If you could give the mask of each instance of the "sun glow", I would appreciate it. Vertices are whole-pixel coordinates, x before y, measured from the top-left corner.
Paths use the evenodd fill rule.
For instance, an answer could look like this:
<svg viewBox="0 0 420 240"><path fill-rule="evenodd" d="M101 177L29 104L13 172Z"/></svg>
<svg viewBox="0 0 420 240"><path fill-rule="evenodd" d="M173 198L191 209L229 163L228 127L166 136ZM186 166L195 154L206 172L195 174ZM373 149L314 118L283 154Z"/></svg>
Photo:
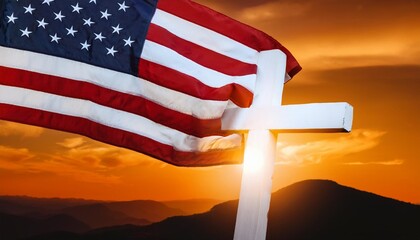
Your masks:
<svg viewBox="0 0 420 240"><path fill-rule="evenodd" d="M273 158L275 151L266 148L270 148L270 141L275 141L275 136L268 130L263 130L257 131L253 130L248 137L247 143L244 160L244 169L243 167L244 174L251 174L257 177L261 176L262 174L266 174L265 172L267 168L266 165L268 164L273 165L271 158Z"/></svg>
<svg viewBox="0 0 420 240"><path fill-rule="evenodd" d="M264 165L264 160L262 155L261 152L257 146L250 146L248 151L246 152L246 156L244 160L244 172L248 172L252 174L257 175L262 169Z"/></svg>

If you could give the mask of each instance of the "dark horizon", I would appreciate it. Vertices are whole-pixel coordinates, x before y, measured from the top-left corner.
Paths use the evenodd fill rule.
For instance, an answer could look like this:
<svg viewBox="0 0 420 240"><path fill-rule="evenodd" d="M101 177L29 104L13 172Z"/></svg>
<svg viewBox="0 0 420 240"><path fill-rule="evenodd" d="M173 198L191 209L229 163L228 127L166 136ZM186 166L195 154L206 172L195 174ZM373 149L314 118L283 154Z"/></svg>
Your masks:
<svg viewBox="0 0 420 240"><path fill-rule="evenodd" d="M4 213L4 203L0 196L0 229L4 233L5 240L18 239L18 235L27 239L71 239L75 240L84 239L153 239L224 239L232 239L238 202L234 200L221 203L214 206L205 211L187 213L155 202L142 202L137 204L93 203L73 205L67 201L63 200L54 207L44 205L30 206L30 202L20 207L26 207L28 212L22 212L18 214ZM420 237L420 233L417 228L420 220L420 206L403 202L342 185L330 180L305 180L283 188L272 194L272 200L270 208L267 239L309 239L335 239L340 236L344 239L364 238L377 239L384 237L394 237L400 239L412 239ZM8 210L12 211L14 205L10 201ZM37 213L36 209L44 209L43 214Z"/></svg>

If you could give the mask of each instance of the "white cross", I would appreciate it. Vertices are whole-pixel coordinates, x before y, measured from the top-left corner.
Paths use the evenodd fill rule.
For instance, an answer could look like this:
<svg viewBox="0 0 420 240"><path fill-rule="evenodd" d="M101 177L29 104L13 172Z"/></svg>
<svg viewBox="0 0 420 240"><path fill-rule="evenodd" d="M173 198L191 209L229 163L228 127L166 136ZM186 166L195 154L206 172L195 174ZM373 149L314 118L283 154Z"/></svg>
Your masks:
<svg viewBox="0 0 420 240"><path fill-rule="evenodd" d="M273 174L278 131L293 130L308 132L312 131L325 132L349 132L352 126L353 110L352 106L347 103L322 103L281 106L283 87L282 81L285 77L286 55L279 50L269 50L260 53L258 64L257 81L253 103L250 108L231 108L226 110L222 118L222 130L248 131L248 137L246 142L242 182L237 217L234 236L234 240L262 240L266 238L267 218L270 203Z"/></svg>

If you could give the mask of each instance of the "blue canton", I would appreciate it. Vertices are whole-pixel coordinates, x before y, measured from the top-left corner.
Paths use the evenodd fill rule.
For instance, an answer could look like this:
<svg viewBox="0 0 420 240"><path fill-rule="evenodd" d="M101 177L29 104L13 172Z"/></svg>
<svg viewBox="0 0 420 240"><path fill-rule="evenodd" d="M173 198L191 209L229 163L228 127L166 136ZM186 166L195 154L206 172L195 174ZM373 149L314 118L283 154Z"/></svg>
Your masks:
<svg viewBox="0 0 420 240"><path fill-rule="evenodd" d="M156 8L157 0L0 0L0 45L25 50L61 57L78 61L138 76L138 64L150 22Z"/></svg>

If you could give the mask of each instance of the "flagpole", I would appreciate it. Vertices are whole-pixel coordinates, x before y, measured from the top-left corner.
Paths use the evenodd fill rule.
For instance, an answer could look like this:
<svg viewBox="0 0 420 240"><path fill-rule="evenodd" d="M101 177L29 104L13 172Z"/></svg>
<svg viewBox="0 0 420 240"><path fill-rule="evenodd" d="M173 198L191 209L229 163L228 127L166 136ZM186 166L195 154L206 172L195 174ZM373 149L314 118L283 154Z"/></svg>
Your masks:
<svg viewBox="0 0 420 240"><path fill-rule="evenodd" d="M272 176L274 168L277 140L277 135L268 129L264 129L264 126L260 126L260 129L250 129L248 135L246 143L242 177L241 189L234 236L234 240L262 240L266 238L267 224L267 219L271 197L272 183ZM254 99L251 108L255 108L267 106L281 106L283 87L283 82L285 77L286 55L278 50L269 50L261 52L259 56L257 76L257 82L254 94ZM259 116L263 125L263 119L269 116Z"/></svg>

